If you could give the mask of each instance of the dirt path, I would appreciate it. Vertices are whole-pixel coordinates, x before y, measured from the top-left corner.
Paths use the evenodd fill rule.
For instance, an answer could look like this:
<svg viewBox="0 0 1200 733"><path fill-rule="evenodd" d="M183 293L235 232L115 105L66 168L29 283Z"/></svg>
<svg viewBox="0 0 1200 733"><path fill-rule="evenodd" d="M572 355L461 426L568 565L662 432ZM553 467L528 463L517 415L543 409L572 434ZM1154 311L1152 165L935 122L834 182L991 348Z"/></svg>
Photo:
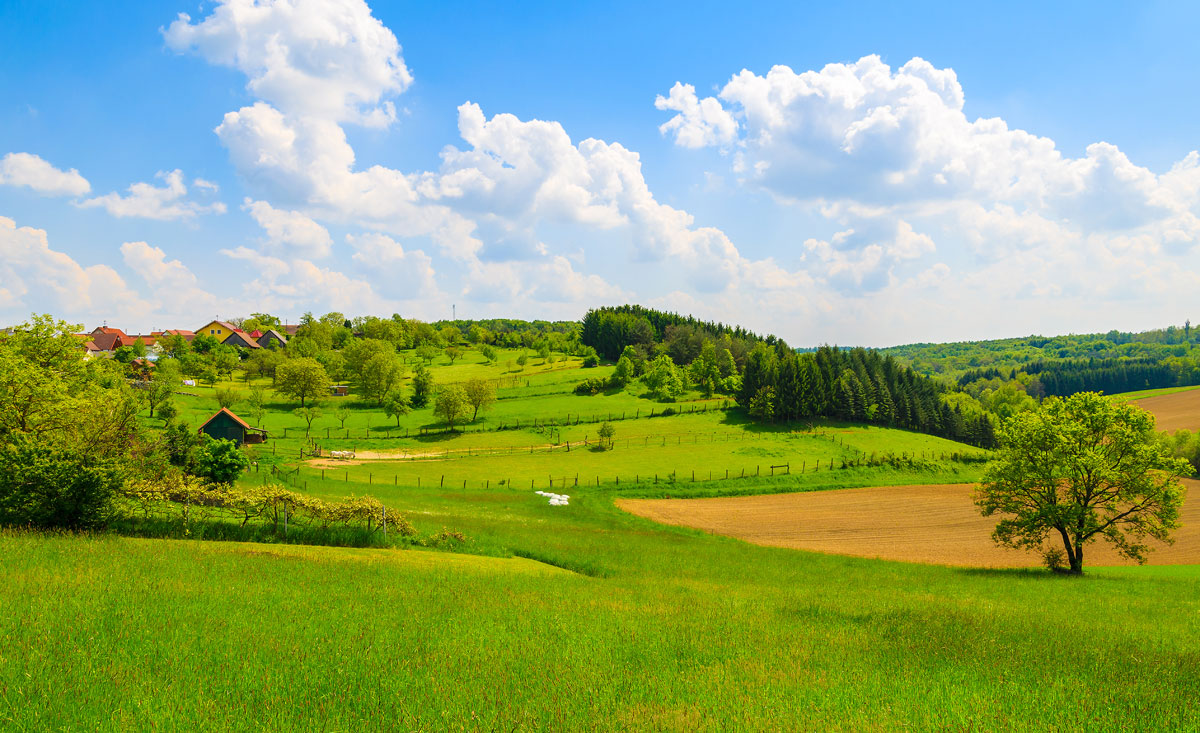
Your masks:
<svg viewBox="0 0 1200 733"><path fill-rule="evenodd" d="M627 511L663 523L687 526L736 537L757 544L902 561L984 567L1006 567L1040 565L1037 553L997 548L989 537L997 520L980 516L972 501L972 484L861 488L804 493L706 499L618 500L617 505ZM1156 543L1148 564L1200 564L1200 481L1187 481L1189 494L1182 511L1182 523L1173 546ZM1128 564L1102 541L1087 546L1085 564L1093 566Z"/></svg>
<svg viewBox="0 0 1200 733"><path fill-rule="evenodd" d="M1200 388L1142 399L1130 403L1154 414L1158 430L1172 432L1182 429L1200 432Z"/></svg>

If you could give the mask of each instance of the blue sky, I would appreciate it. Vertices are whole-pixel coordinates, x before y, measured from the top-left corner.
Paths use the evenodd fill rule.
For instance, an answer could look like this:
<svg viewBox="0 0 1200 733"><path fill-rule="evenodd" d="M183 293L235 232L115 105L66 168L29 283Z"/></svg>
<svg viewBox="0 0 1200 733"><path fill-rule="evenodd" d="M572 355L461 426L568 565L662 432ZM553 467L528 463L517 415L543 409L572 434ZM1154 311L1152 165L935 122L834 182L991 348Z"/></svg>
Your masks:
<svg viewBox="0 0 1200 733"><path fill-rule="evenodd" d="M1200 10L1189 4L1005 4L982 10L965 4L856 4L853 8L689 3L526 4L501 13L492 3L287 2L0 3L0 322L16 322L35 311L138 329L197 326L206 319L266 310L294 318L307 310L444 318L453 302L459 315L576 318L592 305L634 301L776 332L794 343L892 343L1161 326L1200 314L1196 242L1200 235L1200 166L1194 158L1199 82L1189 38Z"/></svg>

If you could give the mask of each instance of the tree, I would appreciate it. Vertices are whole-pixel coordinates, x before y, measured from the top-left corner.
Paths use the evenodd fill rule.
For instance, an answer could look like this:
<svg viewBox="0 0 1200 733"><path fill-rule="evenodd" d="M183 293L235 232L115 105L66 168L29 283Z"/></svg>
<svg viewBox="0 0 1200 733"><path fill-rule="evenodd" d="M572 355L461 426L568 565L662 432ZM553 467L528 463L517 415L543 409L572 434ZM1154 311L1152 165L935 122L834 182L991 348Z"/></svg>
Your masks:
<svg viewBox="0 0 1200 733"><path fill-rule="evenodd" d="M462 356L462 351L458 346L450 345L443 351L452 365L456 360Z"/></svg>
<svg viewBox="0 0 1200 733"><path fill-rule="evenodd" d="M1121 554L1142 564L1149 549L1145 538L1170 541L1169 532L1177 527L1184 490L1178 477L1192 474L1186 460L1171 456L1169 446L1157 438L1153 416L1126 403L1113 402L1094 392L1084 392L1062 399L1048 398L1040 408L1016 414L1000 429L997 458L989 464L975 499L983 515L1005 514L992 534L998 545L1037 550L1051 533L1062 539L1071 573L1083 573L1085 545L1100 536L1108 540Z"/></svg>
<svg viewBox="0 0 1200 733"><path fill-rule="evenodd" d="M398 389L385 396L382 402L383 409L386 415L396 418L398 428L400 424L400 418L410 411L409 402Z"/></svg>
<svg viewBox="0 0 1200 733"><path fill-rule="evenodd" d="M419 366L414 375L413 384L414 391L411 401L412 406L417 407L423 407L427 405L431 396L433 387L433 378L431 372L423 366Z"/></svg>
<svg viewBox="0 0 1200 733"><path fill-rule="evenodd" d="M462 387L455 385L450 385L440 389L435 399L434 414L443 418L453 432L456 423L464 417L469 404L466 394Z"/></svg>
<svg viewBox="0 0 1200 733"><path fill-rule="evenodd" d="M764 386L759 388L758 392L751 398L748 410L751 415L760 420L772 420L775 414L775 408L776 396L774 388L769 386Z"/></svg>
<svg viewBox="0 0 1200 733"><path fill-rule="evenodd" d="M164 425L170 423L178 415L178 411L173 402L168 399L161 404L158 417L164 422Z"/></svg>
<svg viewBox="0 0 1200 733"><path fill-rule="evenodd" d="M598 430L598 434L600 438L600 448L606 450L610 450L614 447L615 441L615 428L610 422L605 421Z"/></svg>
<svg viewBox="0 0 1200 733"><path fill-rule="evenodd" d="M300 400L301 407L305 406L308 399L324 394L328 391L331 381L325 369L315 358L305 357L284 361L276 370L276 390Z"/></svg>
<svg viewBox="0 0 1200 733"><path fill-rule="evenodd" d="M496 400L496 387L491 381L476 378L467 381L463 386L464 393L469 404L473 407L472 423L476 418L480 409L488 409Z"/></svg>
<svg viewBox="0 0 1200 733"><path fill-rule="evenodd" d="M344 424L350 415L350 411L343 405L339 405L335 411L334 416L339 422L339 428L344 430Z"/></svg>
<svg viewBox="0 0 1200 733"><path fill-rule="evenodd" d="M249 466L249 459L233 440L215 439L205 434L203 443L196 454L196 474L206 478L215 483L232 484Z"/></svg>
<svg viewBox="0 0 1200 733"><path fill-rule="evenodd" d="M497 362L497 350L493 347L487 344L481 344L478 348L479 351L484 358L486 363L491 364Z"/></svg>
<svg viewBox="0 0 1200 733"><path fill-rule="evenodd" d="M237 390L231 387L219 387L214 390L214 395L218 403L219 407L227 409L231 408L241 400L241 393Z"/></svg>
<svg viewBox="0 0 1200 733"><path fill-rule="evenodd" d="M427 364L431 363L438 355L440 351L436 346L430 343L426 343L418 347L415 351L415 355Z"/></svg>
<svg viewBox="0 0 1200 733"><path fill-rule="evenodd" d="M180 383L181 373L177 360L165 359L160 359L152 377L146 385L144 391L149 410L149 416L153 418L156 407L170 399L174 386Z"/></svg>
<svg viewBox="0 0 1200 733"><path fill-rule="evenodd" d="M370 357L361 367L359 386L364 396L380 405L385 397L399 385L404 375L404 369L394 351L387 353L377 353Z"/></svg>
<svg viewBox="0 0 1200 733"><path fill-rule="evenodd" d="M114 496L124 481L123 461L115 458L102 458L73 446L49 445L30 436L20 436L14 441L0 446L0 526L30 525L43 528L84 529L103 525L108 518Z"/></svg>
<svg viewBox="0 0 1200 733"><path fill-rule="evenodd" d="M251 413L255 418L255 424L260 427L266 412L266 404L267 398L265 390L260 387L256 387L251 389L248 401L251 407Z"/></svg>
<svg viewBox="0 0 1200 733"><path fill-rule="evenodd" d="M232 375L233 370L237 367L239 360L236 350L232 347L225 344L220 344L211 351L212 364L218 373L228 378Z"/></svg>
<svg viewBox="0 0 1200 733"><path fill-rule="evenodd" d="M305 420L306 426L305 438L308 438L310 433L312 424L315 420L323 415L322 409L315 405L297 408L293 410L293 414L298 416Z"/></svg>

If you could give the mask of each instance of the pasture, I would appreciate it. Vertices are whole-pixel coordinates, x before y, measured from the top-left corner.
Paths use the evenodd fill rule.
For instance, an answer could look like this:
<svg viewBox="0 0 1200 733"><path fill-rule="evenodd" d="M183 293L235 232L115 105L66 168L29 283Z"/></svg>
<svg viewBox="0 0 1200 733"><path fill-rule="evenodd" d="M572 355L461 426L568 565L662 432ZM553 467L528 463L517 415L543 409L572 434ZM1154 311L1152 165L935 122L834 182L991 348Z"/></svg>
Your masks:
<svg viewBox="0 0 1200 733"><path fill-rule="evenodd" d="M973 484L945 484L874 487L773 495L680 500L618 499L619 507L634 514L663 523L684 526L739 538L756 544L899 561L974 567L1027 567L1041 565L1040 553L996 547L989 538L996 519L981 516L972 501ZM1153 542L1148 565L1200 564L1200 481L1188 480L1189 495L1180 514L1182 526L1175 534L1175 545ZM1110 566L1134 564L1118 555L1108 544L1099 541L1087 547L1088 563ZM1051 535L1047 543L1057 547L1057 538Z"/></svg>
<svg viewBox="0 0 1200 733"><path fill-rule="evenodd" d="M270 394L262 420L271 438L247 449L256 463L242 483L278 482L321 498L372 495L404 515L423 536L446 529L466 535L457 552L291 545L0 531L0 729L408 730L1051 729L1063 730L1186 729L1200 726L1200 566L1096 567L1077 579L1033 569L964 568L866 559L827 546L808 552L722 537L725 527L670 526L617 508L647 498L673 509L741 502L760 511L708 510L714 521L740 521L743 531L782 536L843 513L842 525L823 529L829 543L845 536L855 513L860 523L925 517L924 524L955 524L951 515L923 512L895 487L922 485L934 496L957 496L978 477L985 452L925 434L834 422L751 424L723 398L690 393L674 404L649 400L638 386L594 396L574 395L573 384L606 368L583 370L575 360L513 368L507 355L490 365L470 350L461 360L433 368L438 384L479 376L498 383L496 407L452 433L425 406L395 420L356 396L325 399L309 434L288 400ZM211 387L197 387L174 397L182 419L194 427L218 409ZM616 428L614 450L595 450L596 430L608 418ZM827 502L823 514L779 504L803 499ZM552 506L536 489L570 494L569 506ZM847 497L889 496L892 504L870 507ZM875 536L865 541L899 546L901 536ZM354 460L333 460L330 450L355 450Z"/></svg>

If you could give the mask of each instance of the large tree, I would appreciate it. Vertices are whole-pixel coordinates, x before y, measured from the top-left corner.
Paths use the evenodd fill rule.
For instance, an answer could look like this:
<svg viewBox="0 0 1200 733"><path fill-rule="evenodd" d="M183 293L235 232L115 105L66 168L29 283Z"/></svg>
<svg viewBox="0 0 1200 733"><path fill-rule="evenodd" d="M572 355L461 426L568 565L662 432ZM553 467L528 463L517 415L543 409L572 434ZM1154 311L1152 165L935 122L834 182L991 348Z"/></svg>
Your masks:
<svg viewBox="0 0 1200 733"><path fill-rule="evenodd" d="M488 409L496 400L496 386L492 381L476 378L464 382L463 389L468 402L473 408L472 423L476 418L480 409Z"/></svg>
<svg viewBox="0 0 1200 733"><path fill-rule="evenodd" d="M992 536L999 545L1039 550L1048 536L1056 535L1062 541L1071 573L1083 573L1085 545L1103 536L1124 556L1143 563L1149 550L1146 538L1170 541L1169 532L1177 527L1184 490L1178 477L1192 474L1187 461L1172 456L1169 447L1156 435L1153 415L1126 403L1110 401L1097 393L1083 392L1064 399L1049 398L1039 409L1017 414L1002 427L997 458L989 464L975 499L983 515L1003 514Z"/></svg>
<svg viewBox="0 0 1200 733"><path fill-rule="evenodd" d="M465 417L469 404L465 391L459 385L452 385L441 388L438 392L435 399L434 414L443 418L451 430L455 429L455 424Z"/></svg>
<svg viewBox="0 0 1200 733"><path fill-rule="evenodd" d="M393 349L390 353L377 353L370 357L362 366L359 372L359 386L363 395L369 399L381 405L388 394L398 388L404 376L404 369Z"/></svg>
<svg viewBox="0 0 1200 733"><path fill-rule="evenodd" d="M300 400L301 407L305 406L308 399L322 395L328 391L331 381L324 367L314 358L305 357L287 360L280 364L276 371L276 390Z"/></svg>

